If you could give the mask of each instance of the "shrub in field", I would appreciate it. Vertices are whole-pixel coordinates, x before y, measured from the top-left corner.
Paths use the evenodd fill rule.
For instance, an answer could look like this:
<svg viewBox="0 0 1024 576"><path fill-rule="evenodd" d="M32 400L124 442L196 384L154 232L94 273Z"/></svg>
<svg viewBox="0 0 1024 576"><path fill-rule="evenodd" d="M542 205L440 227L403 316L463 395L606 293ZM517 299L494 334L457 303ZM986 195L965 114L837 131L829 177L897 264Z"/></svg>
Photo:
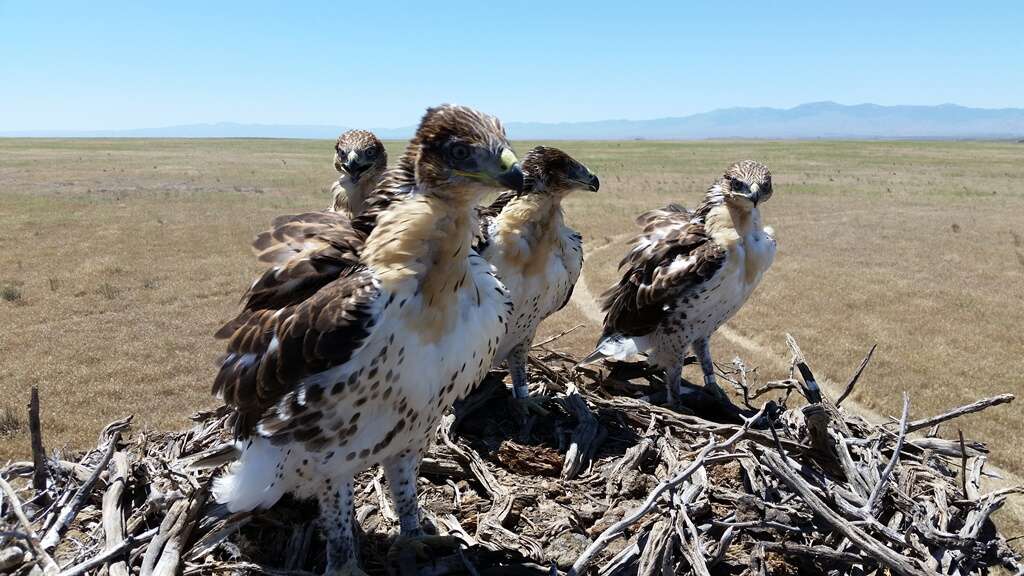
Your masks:
<svg viewBox="0 0 1024 576"><path fill-rule="evenodd" d="M21 432L25 427L24 423L13 408L9 406L4 406L0 408L0 437L5 437L14 436Z"/></svg>
<svg viewBox="0 0 1024 576"><path fill-rule="evenodd" d="M5 284L0 287L0 298L7 302L20 302L23 298L22 290L18 286L11 284Z"/></svg>

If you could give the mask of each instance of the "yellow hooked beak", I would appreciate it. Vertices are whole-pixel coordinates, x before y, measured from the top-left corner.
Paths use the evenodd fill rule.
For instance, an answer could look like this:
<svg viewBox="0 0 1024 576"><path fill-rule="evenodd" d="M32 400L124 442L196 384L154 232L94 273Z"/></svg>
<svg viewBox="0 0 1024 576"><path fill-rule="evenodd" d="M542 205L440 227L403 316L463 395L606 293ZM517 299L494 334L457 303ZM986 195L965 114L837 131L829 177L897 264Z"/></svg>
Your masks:
<svg viewBox="0 0 1024 576"><path fill-rule="evenodd" d="M517 157L512 150L505 148L502 152L500 159L500 167L503 172L508 170L512 168L518 161Z"/></svg>
<svg viewBox="0 0 1024 576"><path fill-rule="evenodd" d="M500 157L500 167L502 171L495 177L498 183L517 192L521 192L524 186L524 177L517 158L513 152L509 149L505 147Z"/></svg>
<svg viewBox="0 0 1024 576"><path fill-rule="evenodd" d="M520 192L523 187L523 175L516 155L509 148L504 148L499 156L497 166L491 164L491 168L476 172L455 171L459 175L487 183L494 183Z"/></svg>

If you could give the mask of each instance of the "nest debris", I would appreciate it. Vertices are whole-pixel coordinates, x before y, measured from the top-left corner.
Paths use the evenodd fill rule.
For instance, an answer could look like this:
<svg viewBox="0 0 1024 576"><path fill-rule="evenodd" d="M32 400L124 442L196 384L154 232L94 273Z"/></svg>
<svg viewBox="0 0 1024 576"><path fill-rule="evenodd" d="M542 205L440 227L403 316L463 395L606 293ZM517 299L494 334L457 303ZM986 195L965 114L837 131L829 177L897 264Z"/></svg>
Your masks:
<svg viewBox="0 0 1024 576"><path fill-rule="evenodd" d="M420 493L425 522L440 534L456 536L463 544L425 559L389 556L388 542L398 525L379 471L370 469L357 479L356 517L361 528L361 565L370 574L598 574L716 574L985 574L997 566L1024 575L1024 562L990 518L1019 487L982 491L987 449L982 443L938 437L940 423L1013 400L1013 395L994 396L926 419L910 420L906 395L901 419L875 425L841 407L870 359L868 355L837 402L822 393L796 342L789 338L794 361L788 378L755 386L756 374L737 359L722 374L742 398L743 407L725 406L695 386L684 407L663 408L664 382L639 363L576 369L575 359L540 343L530 358L531 383L548 396L549 415L523 424L507 411L508 393L497 374L443 419L421 468ZM34 390L29 412L34 461L9 463L0 473L0 573L18 575L310 574L324 571L324 547L316 526L316 504L286 499L266 512L231 514L209 497L211 470L192 470L188 464L229 441L225 412L197 413L193 428L175 433L130 430L131 417L108 424L95 448L84 453L45 455L38 425L38 398ZM758 397L777 396L756 409Z"/></svg>

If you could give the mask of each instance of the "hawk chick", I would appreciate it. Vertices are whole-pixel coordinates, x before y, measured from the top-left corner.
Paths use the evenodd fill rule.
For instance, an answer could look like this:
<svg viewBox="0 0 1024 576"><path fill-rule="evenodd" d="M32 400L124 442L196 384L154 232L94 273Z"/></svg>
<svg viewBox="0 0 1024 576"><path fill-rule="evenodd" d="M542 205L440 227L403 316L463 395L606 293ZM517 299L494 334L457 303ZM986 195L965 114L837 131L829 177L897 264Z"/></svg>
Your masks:
<svg viewBox="0 0 1024 576"><path fill-rule="evenodd" d="M581 235L564 224L562 200L574 190L598 191L600 180L583 165L559 149L540 146L529 151L523 158L524 187L522 192L508 192L500 196L485 212L483 231L484 238L478 248L483 256L497 269L499 277L508 289L513 301L513 313L508 332L502 341L495 356L495 363L506 361L511 375L514 399L520 412L539 408L529 398L526 368L528 352L540 322L566 305L581 271L583 260Z"/></svg>
<svg viewBox="0 0 1024 576"><path fill-rule="evenodd" d="M334 166L341 176L331 186L332 201L327 210L345 213L352 217L358 217L363 211L365 201L378 184L385 171L387 163L387 153L382 143L372 132L361 130L349 130L338 137L335 145Z"/></svg>
<svg viewBox="0 0 1024 576"><path fill-rule="evenodd" d="M394 169L409 171L395 179L414 183L411 193L396 198L376 215L373 228L364 235L347 216L326 212L279 218L254 244L262 260L274 263L248 291L243 312L217 334L230 339L213 390L236 412L239 458L215 484L215 497L232 511L270 507L285 493L318 498L326 533L328 574L358 571L353 525L353 476L376 463L382 464L400 520L402 542L422 538L416 490L418 464L442 412L484 377L506 328L511 302L491 266L471 249L478 226L475 206L488 190L522 186L522 173L498 120L468 108L446 105L428 109L408 149L415 161Z"/></svg>
<svg viewBox="0 0 1024 576"><path fill-rule="evenodd" d="M717 395L725 397L717 384L709 344L712 334L741 308L758 284L774 259L776 244L773 231L763 225L759 207L773 192L770 171L762 164L748 160L733 164L707 192L703 202L693 213L676 204L646 213L637 218L644 231L632 241L631 249L620 263L621 280L603 295L604 331L596 350L584 362L606 357L620 360L637 353L645 353L653 364L666 371L666 381L670 400L677 400L684 392L681 382L681 371L686 350L691 347L700 361L706 388Z"/></svg>

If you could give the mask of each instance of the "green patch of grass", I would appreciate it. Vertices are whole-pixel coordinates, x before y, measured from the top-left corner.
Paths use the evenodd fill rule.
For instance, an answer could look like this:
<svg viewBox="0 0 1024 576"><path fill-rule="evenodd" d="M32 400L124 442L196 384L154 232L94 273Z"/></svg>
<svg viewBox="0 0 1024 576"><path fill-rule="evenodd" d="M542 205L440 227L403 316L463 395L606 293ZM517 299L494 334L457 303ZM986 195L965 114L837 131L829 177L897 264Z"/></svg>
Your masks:
<svg viewBox="0 0 1024 576"><path fill-rule="evenodd" d="M17 411L10 406L4 406L0 408L0 437L11 437L19 435L25 428L25 424L20 417Z"/></svg>
<svg viewBox="0 0 1024 576"><path fill-rule="evenodd" d="M22 290L19 286L12 284L5 284L0 287L0 299L1 299L7 302L15 303L19 303L23 301L23 294Z"/></svg>
<svg viewBox="0 0 1024 576"><path fill-rule="evenodd" d="M96 290L98 294L109 300L113 300L119 297L122 293L121 289L109 283L106 282L99 285Z"/></svg>

